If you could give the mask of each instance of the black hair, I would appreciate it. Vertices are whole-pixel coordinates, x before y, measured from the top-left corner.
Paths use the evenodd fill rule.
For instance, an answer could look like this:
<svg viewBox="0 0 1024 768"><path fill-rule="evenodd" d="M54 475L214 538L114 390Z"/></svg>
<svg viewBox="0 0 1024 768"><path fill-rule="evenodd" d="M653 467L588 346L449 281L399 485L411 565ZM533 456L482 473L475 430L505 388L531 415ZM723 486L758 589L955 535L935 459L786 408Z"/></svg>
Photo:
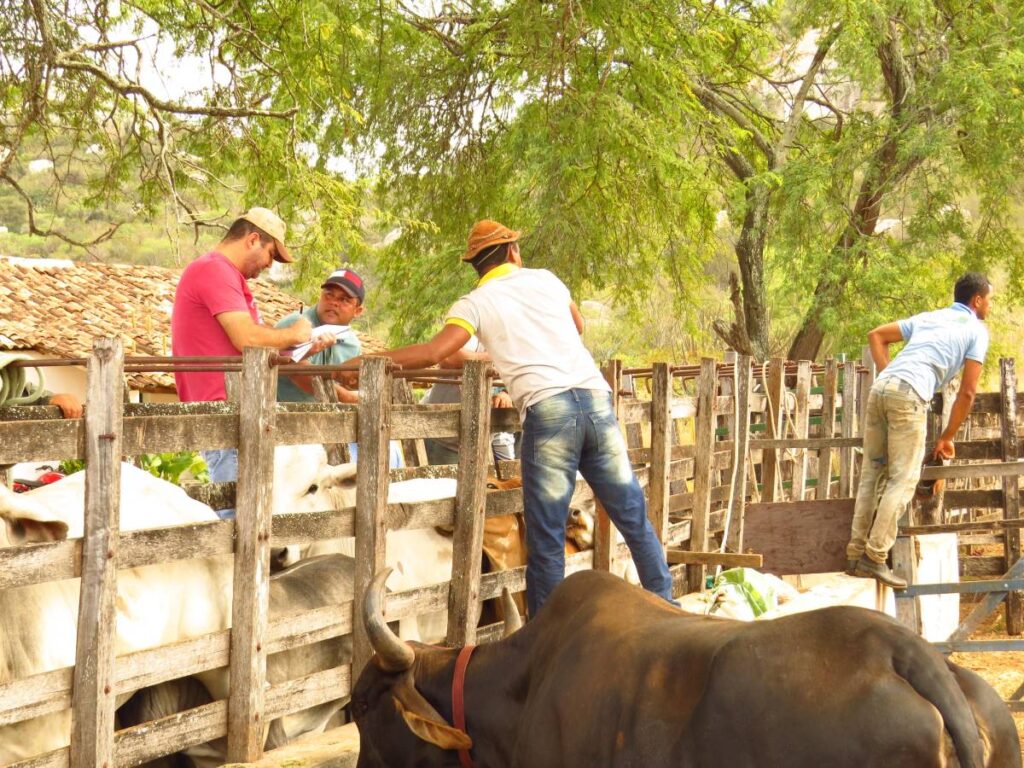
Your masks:
<svg viewBox="0 0 1024 768"><path fill-rule="evenodd" d="M977 295L986 296L991 289L991 284L986 275L978 272L968 272L958 279L954 287L954 301L966 305Z"/></svg>
<svg viewBox="0 0 1024 768"><path fill-rule="evenodd" d="M491 269L507 261L510 243L502 243L482 249L470 262L481 277Z"/></svg>
<svg viewBox="0 0 1024 768"><path fill-rule="evenodd" d="M259 234L261 245L265 245L275 239L262 229L246 219L240 218L232 223L223 239L224 242L231 242L243 239L253 232Z"/></svg>

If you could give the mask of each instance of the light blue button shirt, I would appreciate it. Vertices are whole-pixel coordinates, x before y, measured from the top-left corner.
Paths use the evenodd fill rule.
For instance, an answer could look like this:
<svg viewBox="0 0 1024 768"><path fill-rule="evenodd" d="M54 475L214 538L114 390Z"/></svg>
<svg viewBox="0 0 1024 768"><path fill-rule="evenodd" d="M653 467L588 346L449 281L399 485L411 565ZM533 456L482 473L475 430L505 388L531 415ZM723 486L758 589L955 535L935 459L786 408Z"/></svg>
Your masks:
<svg viewBox="0 0 1024 768"><path fill-rule="evenodd" d="M360 341L352 329L339 335L335 344L309 358L310 364L317 365L338 365L360 354ZM278 379L277 400L283 402L314 402L315 398L312 394L304 392L286 376L281 374ZM318 318L315 305L305 309L302 314L315 328L325 324ZM289 327L299 319L299 313L292 313L278 322L276 328Z"/></svg>
<svg viewBox="0 0 1024 768"><path fill-rule="evenodd" d="M930 401L936 391L946 385L960 370L967 359L984 363L989 341L987 328L966 305L955 303L949 307L916 315L898 322L899 328L906 345L878 377L881 378L895 377L908 383L925 401Z"/></svg>

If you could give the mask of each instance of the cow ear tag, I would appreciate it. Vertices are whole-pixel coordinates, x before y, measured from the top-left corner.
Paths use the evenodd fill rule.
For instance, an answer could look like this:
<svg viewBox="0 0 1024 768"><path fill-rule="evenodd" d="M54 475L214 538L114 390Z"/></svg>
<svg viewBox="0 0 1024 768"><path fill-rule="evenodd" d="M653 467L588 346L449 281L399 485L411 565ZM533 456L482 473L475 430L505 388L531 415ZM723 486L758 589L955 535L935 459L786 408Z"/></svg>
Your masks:
<svg viewBox="0 0 1024 768"><path fill-rule="evenodd" d="M417 737L442 749L451 750L467 750L472 748L472 739L464 732L441 721L427 718L405 708L399 698L392 697L396 707L410 729Z"/></svg>

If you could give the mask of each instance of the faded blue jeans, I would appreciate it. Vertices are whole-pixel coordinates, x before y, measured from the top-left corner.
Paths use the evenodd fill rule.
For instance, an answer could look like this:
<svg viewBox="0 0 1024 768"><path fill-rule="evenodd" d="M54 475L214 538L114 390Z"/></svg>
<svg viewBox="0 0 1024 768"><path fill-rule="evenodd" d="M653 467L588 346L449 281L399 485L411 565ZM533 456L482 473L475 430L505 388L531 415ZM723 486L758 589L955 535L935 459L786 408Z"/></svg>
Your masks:
<svg viewBox="0 0 1024 768"><path fill-rule="evenodd" d="M927 413L929 404L920 397L909 384L895 377L876 379L869 393L863 435L863 458L850 539L847 549L847 559L856 559L863 555L878 563L884 563L897 537L899 517L912 497L920 476L925 450Z"/></svg>
<svg viewBox="0 0 1024 768"><path fill-rule="evenodd" d="M642 584L646 589L672 601L672 583L663 548L647 516L644 494L632 470L623 437L613 411L610 393L602 390L572 389L545 399L527 408L523 429L521 460L528 555L526 577L529 616L534 617L554 588L565 578L564 550L569 503L574 489L578 470L590 485L629 547Z"/></svg>
<svg viewBox="0 0 1024 768"><path fill-rule="evenodd" d="M204 450L200 452L207 465L211 482L236 482L238 474L238 452L237 448ZM225 508L214 511L221 520L235 520L236 508Z"/></svg>

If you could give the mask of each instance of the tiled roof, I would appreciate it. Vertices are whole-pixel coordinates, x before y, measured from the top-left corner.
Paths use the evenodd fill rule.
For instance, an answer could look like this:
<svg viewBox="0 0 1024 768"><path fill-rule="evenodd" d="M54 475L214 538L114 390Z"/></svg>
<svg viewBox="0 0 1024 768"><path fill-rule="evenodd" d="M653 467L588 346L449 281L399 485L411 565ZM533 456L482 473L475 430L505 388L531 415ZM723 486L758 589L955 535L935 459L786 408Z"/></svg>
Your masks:
<svg viewBox="0 0 1024 768"><path fill-rule="evenodd" d="M153 266L74 262L66 260L31 259L0 256L0 350L34 350L46 357L78 358L90 355L94 337L121 337L126 355L170 355L170 314L180 270ZM272 324L297 308L298 300L268 282L257 279L249 283L265 323ZM164 373L133 374L128 377L129 387L142 390L174 389L173 375ZM385 346L360 333L364 351L379 351Z"/></svg>

